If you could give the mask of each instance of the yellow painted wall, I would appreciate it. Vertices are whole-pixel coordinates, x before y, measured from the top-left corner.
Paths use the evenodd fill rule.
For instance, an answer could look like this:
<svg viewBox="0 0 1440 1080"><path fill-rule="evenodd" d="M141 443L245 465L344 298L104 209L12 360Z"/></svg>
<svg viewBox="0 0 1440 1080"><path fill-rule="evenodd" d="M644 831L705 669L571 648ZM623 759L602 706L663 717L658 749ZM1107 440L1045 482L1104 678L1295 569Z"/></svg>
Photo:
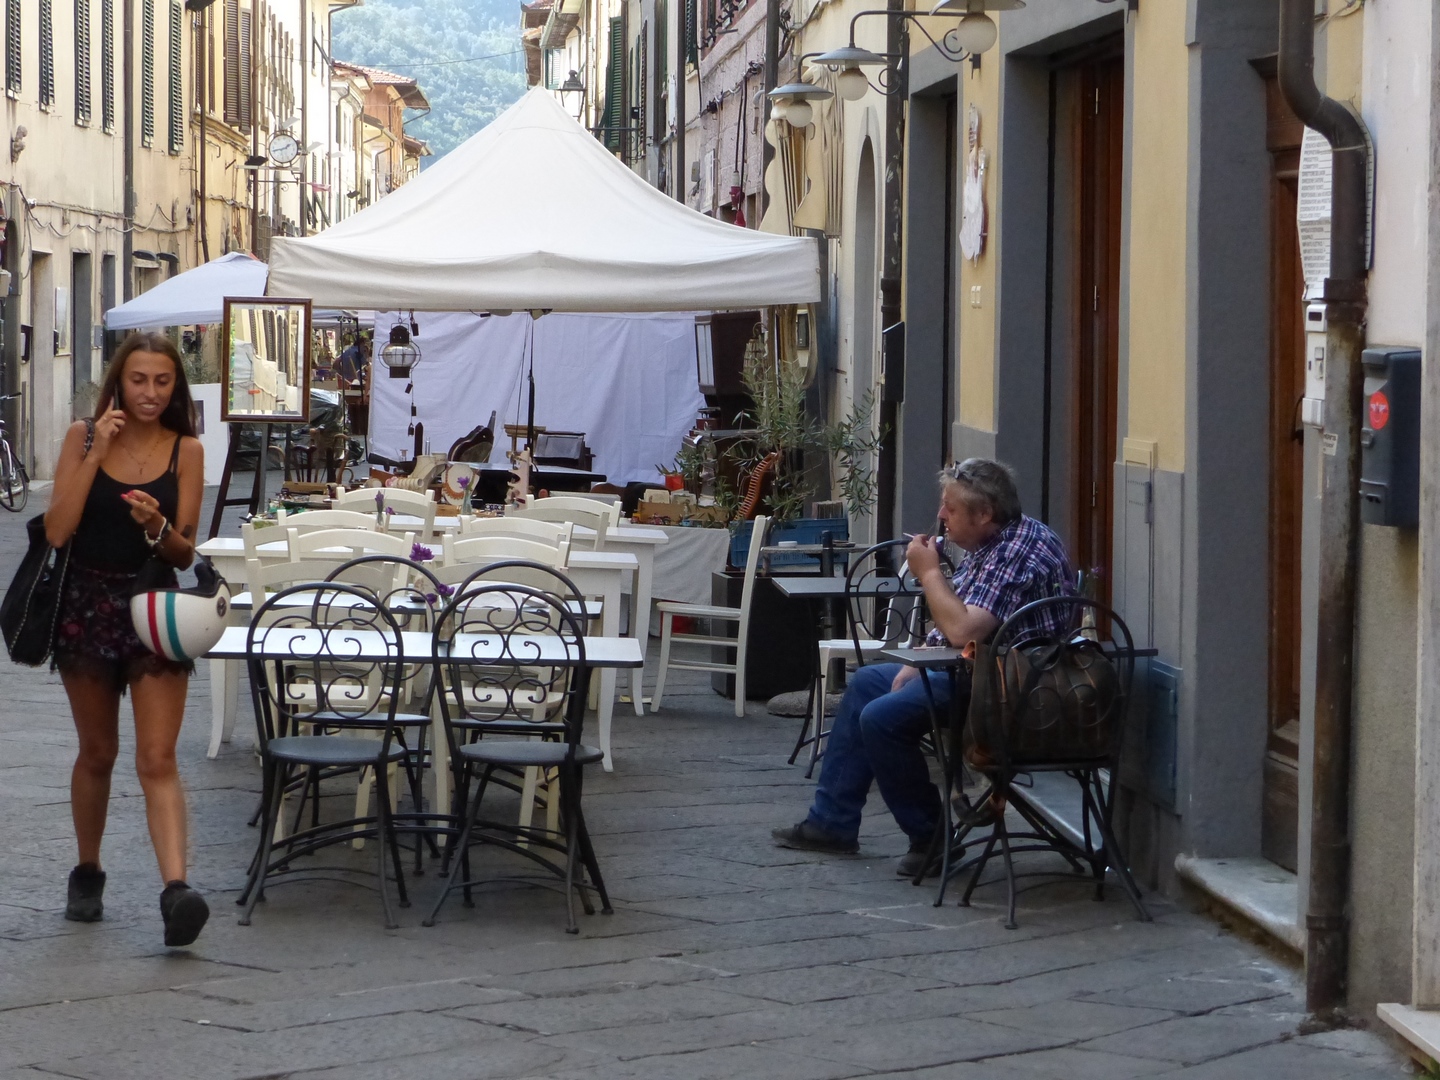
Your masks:
<svg viewBox="0 0 1440 1080"><path fill-rule="evenodd" d="M995 238L1000 233L997 209L1001 157L996 153L999 122L999 62L983 63L977 76L966 66L962 68L958 144L961 160L957 175L956 199L960 198L965 176L969 108L973 103L979 110L981 147L986 151L985 200L987 211L987 239L984 251L974 263L960 256L958 235L954 242L960 269L956 308L959 326L958 355L951 360L958 368L954 414L965 426L984 431L996 431L996 275ZM979 287L979 308L972 306L975 287Z"/></svg>
<svg viewBox="0 0 1440 1080"><path fill-rule="evenodd" d="M1157 443L1158 468L1181 472L1185 465L1185 432L1186 294L1185 261L1187 224L1188 66L1185 20L1186 5L1176 0L1148 4L1142 18L1134 20L1133 85L1145 91L1131 94L1132 167L1130 197L1127 429L1121 435Z"/></svg>

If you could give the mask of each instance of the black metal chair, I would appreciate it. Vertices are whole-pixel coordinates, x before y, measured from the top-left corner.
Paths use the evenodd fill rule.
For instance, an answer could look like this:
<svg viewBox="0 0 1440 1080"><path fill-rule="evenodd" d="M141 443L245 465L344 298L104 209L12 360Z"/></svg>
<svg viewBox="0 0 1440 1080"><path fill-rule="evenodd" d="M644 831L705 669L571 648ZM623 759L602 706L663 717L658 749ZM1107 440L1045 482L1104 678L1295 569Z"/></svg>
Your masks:
<svg viewBox="0 0 1440 1080"><path fill-rule="evenodd" d="M936 906L942 904L948 880L969 868L971 877L959 903L967 905L998 845L1009 893L1006 927L1015 928L1017 876L1054 876L1052 871L1017 875L1013 857L1023 852L1048 851L1061 855L1078 874L1088 871L1102 900L1107 870L1113 870L1141 920L1151 920L1112 827L1114 791L1137 652L1127 624L1106 605L1080 596L1036 600L1015 612L976 653L968 725L953 725L949 736L950 775L959 760L984 777L988 786L976 805L994 819L989 838L975 839L970 836L984 821L971 813L949 831ZM1078 843L1016 789L1017 777L1043 772L1061 773L1077 781L1081 796L1081 837ZM979 853L952 866L951 855L984 843ZM1005 809L1014 808L1026 827L1011 832Z"/></svg>
<svg viewBox="0 0 1440 1080"><path fill-rule="evenodd" d="M809 778L821 756L828 733L825 709L832 665L852 656L859 667L873 661L883 649L915 644L924 638L927 615L923 592L905 564L906 538L875 544L854 556L847 571L845 604L850 636L821 638L817 641L818 661L804 720L788 763L793 764L805 746L810 746L810 759L806 774Z"/></svg>
<svg viewBox="0 0 1440 1080"><path fill-rule="evenodd" d="M585 657L583 617L574 612L580 593L559 573L542 565L517 561L487 566L458 588L434 629L436 680L451 758L457 769L456 810L463 808L473 773L480 776L459 831L447 852L452 865L446 885L424 925L432 926L449 892L463 887L467 904L472 903L471 843L476 840L524 856L563 881L567 905L567 932L577 932L573 903L577 890L587 915L594 912L584 879L577 879L577 861L582 865L607 914L611 908L581 809L583 767L602 761L601 750L581 743L589 672ZM498 770L521 772L531 768L559 773L558 827L504 822L479 816L488 786ZM544 571L569 584L568 595L559 595L513 580L532 571ZM546 857L549 852L561 856L560 863Z"/></svg>
<svg viewBox="0 0 1440 1080"><path fill-rule="evenodd" d="M247 660L262 766L262 818L258 849L251 864L248 881L237 902L244 906L241 925L248 925L255 905L274 876L292 879L291 861L331 845L374 837L378 856L378 883L387 929L396 926L387 886L386 855L392 860L401 906L409 906L390 806L388 767L402 762L406 752L396 739L396 716L406 665L400 628L389 612L366 591L339 583L305 583L276 593L255 611L247 636ZM277 823L290 773L298 769L318 771L357 770L372 769L376 786L376 813L311 825L276 840ZM375 729L365 735L325 734L340 721L354 726L369 721ZM327 869L351 873L351 866Z"/></svg>
<svg viewBox="0 0 1440 1080"><path fill-rule="evenodd" d="M351 559L332 570L323 580L343 582L366 591L393 616L402 631L431 632L436 614L443 608L452 589L439 581L433 572L421 563L394 555L374 554ZM429 760L428 737L432 724L433 684L430 665L406 665L403 681L410 702L419 706L395 712L396 740L406 752L403 761L414 813L408 819L423 823L426 814L423 792L424 771ZM377 730L380 720L373 716L355 718L339 714L314 718L332 732L346 729ZM318 815L319 774L316 770L311 778L314 797L312 815ZM416 872L421 873L421 850L416 844ZM426 834L432 853L439 854L432 835ZM297 812L297 824L304 807L303 797Z"/></svg>

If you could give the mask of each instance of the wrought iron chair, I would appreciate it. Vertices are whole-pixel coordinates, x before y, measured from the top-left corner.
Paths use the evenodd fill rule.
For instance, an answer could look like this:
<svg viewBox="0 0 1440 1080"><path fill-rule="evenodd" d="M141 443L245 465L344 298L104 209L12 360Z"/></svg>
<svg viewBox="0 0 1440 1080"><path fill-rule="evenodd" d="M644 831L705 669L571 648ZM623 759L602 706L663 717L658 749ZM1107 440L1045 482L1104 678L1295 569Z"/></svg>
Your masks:
<svg viewBox="0 0 1440 1080"><path fill-rule="evenodd" d="M567 903L567 932L577 932L573 901L578 890L587 915L595 911L586 888L594 888L606 914L612 911L581 810L583 767L602 761L601 750L581 743L589 670L586 664L582 621L571 610L579 591L569 598L513 581L525 564L485 567L482 578L462 585L438 621L433 637L441 710L452 761L458 765L457 810L475 772L480 776L452 849L450 877L424 925L432 926L449 892L463 887L467 904L472 901L471 843L478 839L529 859L562 880ZM481 819L481 810L489 784L498 770L530 769L557 770L559 779L557 828ZM577 877L577 863L581 863L589 882Z"/></svg>
<svg viewBox="0 0 1440 1080"><path fill-rule="evenodd" d="M987 840L970 839L978 820L972 815L952 830L935 904L941 905L949 879L969 868L970 878L959 903L967 905L998 845L1008 889L1007 928L1014 928L1018 876L1055 876L1052 870L1017 875L1013 857L1021 852L1048 851L1061 855L1077 873L1090 872L1097 900L1103 898L1107 869L1113 870L1140 920L1151 920L1112 827L1113 797L1137 652L1127 624L1106 605L1081 596L1040 599L1017 610L977 652L967 729L950 731L949 757L982 775L988 786L976 806L990 809L995 822ZM1077 844L1016 789L1017 777L1041 772L1061 773L1077 781L1081 795L1081 840ZM951 853L984 843L980 852L951 867ZM1005 809L1014 808L1026 827L1011 832Z"/></svg>
<svg viewBox="0 0 1440 1080"><path fill-rule="evenodd" d="M255 904L276 875L291 879L291 860L334 844L352 841L357 835L377 839L378 883L387 929L396 926L387 885L386 858L391 858L402 907L408 905L388 790L388 768L403 759L405 751L395 738L405 661L401 631L395 619L364 590L338 583L307 583L276 593L257 609L247 636L247 659L262 767L263 817L258 845L245 887L237 901L244 906L241 924L248 926ZM276 827L289 775L295 769L336 770L370 768L377 788L375 814L312 825L277 840ZM323 733L338 717L355 724L368 719L378 726L378 737ZM344 873L353 868L329 868Z"/></svg>
<svg viewBox="0 0 1440 1080"><path fill-rule="evenodd" d="M807 713L788 763L793 764L805 745L811 747L807 778L812 774L828 734L825 709L833 663L853 655L857 666L866 665L884 649L914 645L924 638L926 614L923 591L905 564L904 554L909 540L899 539L874 544L853 558L846 576L846 612L851 633L848 637L821 638L817 643L818 661L817 679L812 684Z"/></svg>

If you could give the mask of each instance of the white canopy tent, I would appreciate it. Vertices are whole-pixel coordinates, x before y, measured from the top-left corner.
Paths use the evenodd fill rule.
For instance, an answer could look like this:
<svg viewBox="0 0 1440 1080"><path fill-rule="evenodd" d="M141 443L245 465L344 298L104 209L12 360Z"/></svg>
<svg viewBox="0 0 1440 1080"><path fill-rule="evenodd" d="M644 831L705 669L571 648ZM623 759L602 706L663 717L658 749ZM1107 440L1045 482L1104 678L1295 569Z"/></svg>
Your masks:
<svg viewBox="0 0 1440 1080"><path fill-rule="evenodd" d="M758 233L707 217L667 197L621 163L538 86L484 129L393 193L314 237L275 237L270 253L269 295L311 298L317 306L436 311L548 310L581 313L717 310L820 301L818 250L812 239Z"/></svg>
<svg viewBox="0 0 1440 1080"><path fill-rule="evenodd" d="M103 323L110 330L148 329L161 327L219 323L223 317L224 297L256 297L265 295L268 266L245 252L232 252L166 280L143 294L106 312Z"/></svg>

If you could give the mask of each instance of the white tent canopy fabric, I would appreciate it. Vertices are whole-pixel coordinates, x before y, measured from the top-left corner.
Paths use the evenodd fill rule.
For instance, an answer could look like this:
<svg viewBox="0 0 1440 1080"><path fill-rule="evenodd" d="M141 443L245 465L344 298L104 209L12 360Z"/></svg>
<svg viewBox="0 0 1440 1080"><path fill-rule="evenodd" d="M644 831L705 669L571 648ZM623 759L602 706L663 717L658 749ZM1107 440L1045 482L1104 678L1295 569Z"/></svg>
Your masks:
<svg viewBox="0 0 1440 1080"><path fill-rule="evenodd" d="M693 314L552 314L533 323L528 313L486 318L467 312L418 314L422 358L409 379L388 377L384 364L372 364L369 446L373 453L396 459L409 457L413 447L412 420L423 421L425 439L431 451L443 454L455 441L496 412L496 425L525 423L528 405L527 375L532 331L537 424L553 431L583 431L595 455L593 468L614 483L660 479L655 466L670 464L703 403L696 377ZM490 459L503 464L510 442L501 432ZM376 326L380 335L401 316L395 313L377 313Z"/></svg>
<svg viewBox="0 0 1440 1080"><path fill-rule="evenodd" d="M224 297L257 297L265 295L268 266L247 253L232 252L166 280L134 299L110 309L104 315L104 324L108 330L122 330L219 323L223 317Z"/></svg>
<svg viewBox="0 0 1440 1080"><path fill-rule="evenodd" d="M729 309L820 301L818 251L813 239L763 234L707 217L669 198L625 166L538 86L485 128L408 183L366 209L310 238L275 237L270 254L269 295L310 298L319 306L456 311L539 309L568 312L644 312Z"/></svg>

